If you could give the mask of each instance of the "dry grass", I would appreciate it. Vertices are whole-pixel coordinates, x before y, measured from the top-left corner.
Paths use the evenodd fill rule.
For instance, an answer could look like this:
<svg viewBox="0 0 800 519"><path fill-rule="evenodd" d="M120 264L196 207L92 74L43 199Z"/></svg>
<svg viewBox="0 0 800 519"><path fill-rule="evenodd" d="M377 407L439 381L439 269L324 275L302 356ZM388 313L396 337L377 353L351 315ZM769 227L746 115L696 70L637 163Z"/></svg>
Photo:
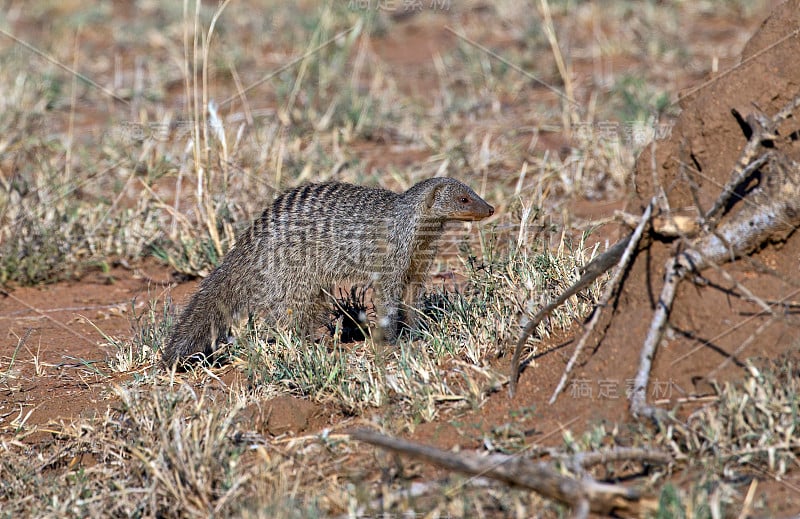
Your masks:
<svg viewBox="0 0 800 519"><path fill-rule="evenodd" d="M0 516L176 516L303 517L419 512L434 516L559 516L564 511L527 493L455 478L424 485L413 481L423 470L350 442L338 429L304 437L266 438L255 432L244 409L278 395L290 394L324 404L344 416L342 429L354 420L370 420L389 431L409 430L449 409L478 407L505 379L490 363L518 334L520 317L570 284L597 249L585 246L587 227L578 227L565 209L576 199L614 196L624 187L640 143L599 133L601 122L622 120L639 129L676 113L664 100L693 79L675 71L707 72L713 60L731 56L730 44L698 46L680 22L704 16L733 16L752 8L750 3L701 4L552 3L549 40L544 16L517 2L500 2L489 8L451 3L453 29L483 43L547 83L568 89L578 105L566 101L463 40L441 41L416 87L376 50L381 36L392 37L400 24L383 10L350 8L348 2L221 6L140 2L137 14L123 16L104 4L84 8L48 2L22 7L13 2L0 28L36 44L45 54L88 75L121 98L117 100L7 38L0 43L0 284L37 284L79 278L88 271L153 255L185 275L202 276L218 263L237 235L279 190L310 180L338 179L400 190L437 173L466 179L499 211L486 227L455 230L435 271L463 276L459 287L429 287L423 328L384 357L369 339L344 345L337 335L303 345L290 332L244 323L226 353L231 365L175 376L156 372L153 365L175 313L163 299L133 310L133 337L108 338L112 356L102 370L132 375L106 396L120 404L106 414L61 425L48 440L32 442L27 427L6 428L0 436ZM796 373L763 371L743 386L722 388L718 402L692 416L692 431L664 431L656 439L641 431L637 442L670 445L687 471L710 470L701 483L663 490L664 511L683 510L714 494L719 503L733 502L724 478L741 469L783 474L797 463L795 441ZM531 344L585 316L597 295L598 285L542 324ZM515 453L530 439L510 423L498 424L490 443L498 450ZM618 433L600 428L584 439L565 435L564 450L597 448ZM15 357L0 370L0 388L18 384ZM246 91L294 57L306 55L292 66ZM219 378L232 369L247 382L227 385ZM657 488L669 474L655 473L646 484ZM745 401L756 401L751 414L738 412ZM421 27L440 14L423 11ZM47 20L49 31L24 30Z"/></svg>

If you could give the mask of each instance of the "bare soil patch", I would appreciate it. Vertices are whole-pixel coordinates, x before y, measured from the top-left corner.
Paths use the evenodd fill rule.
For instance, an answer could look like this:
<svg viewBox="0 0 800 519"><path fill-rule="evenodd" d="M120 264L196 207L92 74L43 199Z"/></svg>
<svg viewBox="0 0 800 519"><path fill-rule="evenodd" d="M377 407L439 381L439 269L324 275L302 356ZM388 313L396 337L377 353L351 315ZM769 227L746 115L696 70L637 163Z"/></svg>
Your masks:
<svg viewBox="0 0 800 519"><path fill-rule="evenodd" d="M15 418L30 427L72 420L91 413L105 413L109 404L108 386L113 383L121 383L130 378L128 374L109 376L105 365L114 348L102 336L123 337L131 335L132 311L139 313L150 298L161 297L175 285L170 280L170 271L151 260L134 269L116 267L107 272L89 272L79 280L38 287L19 287L0 297L0 317L6 330L0 351L5 369L14 374L2 401L2 413L9 421ZM176 290L176 295L185 294L190 286ZM102 371L91 368L96 364Z"/></svg>

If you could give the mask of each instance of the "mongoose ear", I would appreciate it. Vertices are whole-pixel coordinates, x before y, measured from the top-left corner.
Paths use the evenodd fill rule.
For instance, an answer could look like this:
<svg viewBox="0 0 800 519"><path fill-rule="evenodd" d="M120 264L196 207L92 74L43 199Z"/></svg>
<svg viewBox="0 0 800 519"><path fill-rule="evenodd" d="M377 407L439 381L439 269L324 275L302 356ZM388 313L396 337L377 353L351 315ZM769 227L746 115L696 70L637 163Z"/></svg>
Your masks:
<svg viewBox="0 0 800 519"><path fill-rule="evenodd" d="M426 198L426 206L428 209L432 208L435 203L437 194L444 187L440 185L430 190Z"/></svg>

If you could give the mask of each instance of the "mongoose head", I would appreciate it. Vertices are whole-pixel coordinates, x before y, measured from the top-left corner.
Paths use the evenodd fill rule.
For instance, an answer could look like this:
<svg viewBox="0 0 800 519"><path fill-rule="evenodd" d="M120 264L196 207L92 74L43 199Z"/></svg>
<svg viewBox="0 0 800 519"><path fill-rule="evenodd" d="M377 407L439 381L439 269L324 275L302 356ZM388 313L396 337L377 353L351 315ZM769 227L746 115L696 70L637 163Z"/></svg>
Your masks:
<svg viewBox="0 0 800 519"><path fill-rule="evenodd" d="M447 220L470 221L477 221L491 216L494 212L494 208L486 202L470 188L459 181L449 178L434 178L422 182L412 187L409 191L420 189L426 193L425 202L427 210L427 216L438 219Z"/></svg>

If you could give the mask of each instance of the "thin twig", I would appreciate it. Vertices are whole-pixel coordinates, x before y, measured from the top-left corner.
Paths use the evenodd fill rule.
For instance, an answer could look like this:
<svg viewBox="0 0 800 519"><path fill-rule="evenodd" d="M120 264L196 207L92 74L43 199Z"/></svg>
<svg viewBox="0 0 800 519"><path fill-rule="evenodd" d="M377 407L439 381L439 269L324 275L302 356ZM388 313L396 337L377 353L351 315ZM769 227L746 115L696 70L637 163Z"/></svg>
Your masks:
<svg viewBox="0 0 800 519"><path fill-rule="evenodd" d="M644 343L641 350L639 367L634 380L634 386L630 396L630 406L632 414L636 417L642 417L654 419L659 415L657 408L648 405L646 401L646 389L648 384L652 363L657 347L660 342L675 295L678 284L684 277L686 270L680 263L679 258L675 257L668 260L666 267L665 281Z"/></svg>
<svg viewBox="0 0 800 519"><path fill-rule="evenodd" d="M596 305L595 310L580 340L575 349L549 402L551 406L565 387L570 374L576 362L598 323L602 314L602 309L607 306L616 293L617 289L638 245L646 226L650 220L653 208L657 201L654 196L641 217L640 221L633 234L629 240L624 252L617 265L611 280L606 286L603 295Z"/></svg>
<svg viewBox="0 0 800 519"><path fill-rule="evenodd" d="M581 278L555 299L542 308L525 326L516 344L511 364L511 373L509 383L509 393L512 398L515 394L521 366L520 360L522 351L527 341L541 321L568 299L588 286L613 266L618 263L627 247L632 235L621 240L604 253L598 256L587 265Z"/></svg>

